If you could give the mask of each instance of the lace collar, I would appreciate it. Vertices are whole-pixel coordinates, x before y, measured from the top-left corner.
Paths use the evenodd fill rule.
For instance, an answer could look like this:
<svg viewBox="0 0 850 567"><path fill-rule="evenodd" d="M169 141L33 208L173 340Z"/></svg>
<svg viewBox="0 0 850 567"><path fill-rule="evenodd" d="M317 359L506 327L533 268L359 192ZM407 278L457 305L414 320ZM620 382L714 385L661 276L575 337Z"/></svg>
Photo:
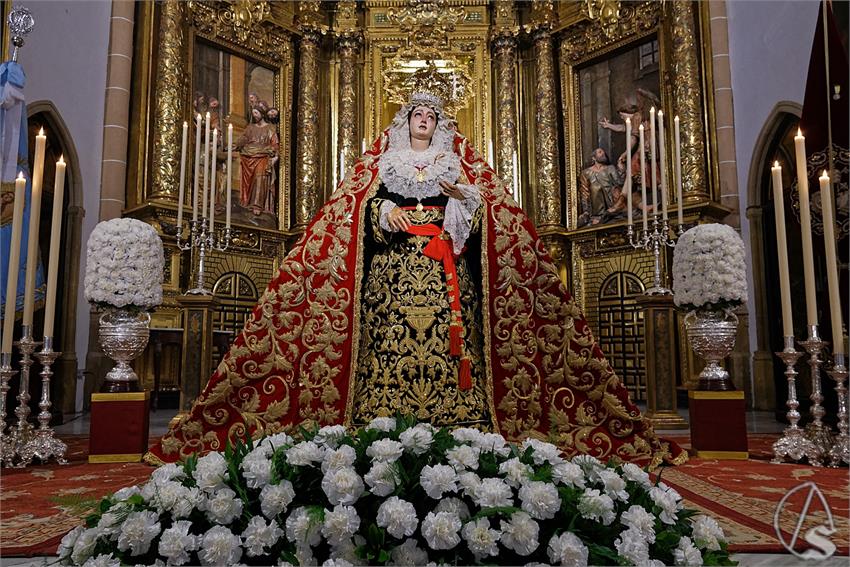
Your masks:
<svg viewBox="0 0 850 567"><path fill-rule="evenodd" d="M381 178L388 190L405 198L414 198L419 200L440 195L441 191L440 181L444 180L454 184L460 176L460 160L458 155L453 152L432 145L425 151L415 151L409 147L396 150L388 150L381 158L379 165Z"/></svg>

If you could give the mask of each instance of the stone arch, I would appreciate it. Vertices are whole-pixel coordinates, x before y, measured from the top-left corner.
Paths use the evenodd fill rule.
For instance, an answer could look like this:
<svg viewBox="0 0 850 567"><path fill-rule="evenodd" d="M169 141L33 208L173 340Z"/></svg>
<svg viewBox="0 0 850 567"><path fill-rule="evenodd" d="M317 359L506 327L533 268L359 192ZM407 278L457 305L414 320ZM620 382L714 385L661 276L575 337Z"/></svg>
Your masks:
<svg viewBox="0 0 850 567"><path fill-rule="evenodd" d="M61 342L54 345L54 349L63 352L54 367L56 384L52 401L55 409L64 413L75 412L77 359L75 340L77 333L77 309L80 280L82 222L85 212L83 205L83 183L78 153L71 134L60 112L52 101L40 100L27 104L27 115L30 122L40 122L48 127L49 134L48 143L55 143L67 162L63 209L62 244L60 250L60 270L64 284L60 288L57 297L57 320L61 326L56 330Z"/></svg>
<svg viewBox="0 0 850 567"><path fill-rule="evenodd" d="M768 295L768 287L765 248L765 225L764 212L766 204L764 197L763 185L764 173L771 155L775 150L788 126L788 118L799 119L803 107L798 103L790 101L781 101L775 105L765 122L758 136L751 158L747 181L747 213L750 229L750 244L752 264L753 292L755 308L755 334L756 342L753 357L753 387L752 398L754 409L775 410L777 394L774 384L774 360L773 349L770 343L770 326L776 322L776 313L771 317Z"/></svg>

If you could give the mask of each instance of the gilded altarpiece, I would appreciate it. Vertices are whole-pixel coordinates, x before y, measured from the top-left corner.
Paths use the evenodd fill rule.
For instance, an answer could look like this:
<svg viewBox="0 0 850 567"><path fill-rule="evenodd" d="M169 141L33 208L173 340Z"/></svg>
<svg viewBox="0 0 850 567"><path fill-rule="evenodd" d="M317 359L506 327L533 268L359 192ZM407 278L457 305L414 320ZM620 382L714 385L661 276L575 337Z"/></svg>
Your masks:
<svg viewBox="0 0 850 567"><path fill-rule="evenodd" d="M274 179L273 192L259 208L240 201L240 154L234 150L232 170L233 238L227 251L207 254L203 278L221 303L213 318L215 329L237 332L277 267L288 239L293 237L293 168L295 148L293 122L298 31L294 24L295 4L274 2L171 1L137 3L134 67L126 214L153 224L164 240L166 259L163 305L152 315L152 328L179 328L183 325L177 299L195 279L196 256L176 250L176 234L182 122L187 121L194 141L194 115L209 110L212 97L216 99L221 132L226 132L228 122L234 125L234 144L251 121L254 91L261 93L264 106L278 109L276 131L279 141L278 158L268 173ZM188 144L184 203L184 236L188 231L193 181L194 143ZM178 353L168 350L163 354L162 389L175 389L179 365ZM149 389L152 382L152 348L135 368ZM226 200L222 194L215 204L218 226L224 226ZM221 192L225 184L225 173L221 167L217 180ZM218 156L222 164L226 155L226 145L220 144Z"/></svg>
<svg viewBox="0 0 850 567"><path fill-rule="evenodd" d="M609 164L616 164L625 147L624 116L646 114L651 106L664 111L669 121L678 114L682 121L682 161L685 227L702 222L715 222L725 215L718 203L719 190L711 160L714 145L711 89L706 89L705 63L707 39L701 37L700 12L694 3L676 0L665 2L618 2L619 17L606 20L599 16L590 17L584 3L558 3L559 26L557 30L564 144L563 165L566 178L566 238L570 254L568 282L616 370L636 400L646 400L643 312L636 300L653 284L654 264L652 252L632 248L626 234L625 208L612 214L589 215L588 202L582 200L582 175L594 162L595 148L600 147L609 155ZM679 341L680 376L690 377L696 370L680 326ZM670 272L672 251L662 251L661 266L665 286L672 287ZM668 179L673 179L673 164L669 151L667 162L658 166L666 168ZM668 195L674 221L676 204L675 189L671 186ZM668 148L673 146L672 129L666 139ZM635 221L640 226L640 212L635 209Z"/></svg>

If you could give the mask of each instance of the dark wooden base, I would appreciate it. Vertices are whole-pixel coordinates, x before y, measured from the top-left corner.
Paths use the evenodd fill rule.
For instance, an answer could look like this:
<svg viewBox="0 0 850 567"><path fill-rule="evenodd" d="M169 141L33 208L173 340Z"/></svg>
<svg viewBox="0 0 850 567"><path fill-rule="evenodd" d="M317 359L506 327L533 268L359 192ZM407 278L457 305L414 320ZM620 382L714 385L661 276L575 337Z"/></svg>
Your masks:
<svg viewBox="0 0 850 567"><path fill-rule="evenodd" d="M149 392L100 393L92 394L91 403L90 445L89 463L124 462L140 462L147 449L149 424Z"/></svg>
<svg viewBox="0 0 850 567"><path fill-rule="evenodd" d="M689 408L691 435L692 454L698 458L717 459L737 459L744 460L748 458L748 446L746 425L745 400L744 391L689 391Z"/></svg>

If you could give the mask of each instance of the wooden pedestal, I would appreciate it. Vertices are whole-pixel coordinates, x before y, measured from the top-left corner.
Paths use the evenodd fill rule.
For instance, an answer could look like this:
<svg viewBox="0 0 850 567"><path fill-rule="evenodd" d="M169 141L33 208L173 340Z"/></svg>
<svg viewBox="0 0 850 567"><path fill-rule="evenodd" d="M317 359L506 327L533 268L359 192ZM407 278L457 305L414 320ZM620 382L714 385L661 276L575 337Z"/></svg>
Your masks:
<svg viewBox="0 0 850 567"><path fill-rule="evenodd" d="M108 393L93 393L91 400L90 446L89 463L140 462L148 447L149 413L149 392Z"/></svg>
<svg viewBox="0 0 850 567"><path fill-rule="evenodd" d="M692 454L698 458L717 459L735 459L744 460L748 458L748 449L744 391L689 391L689 405L691 436Z"/></svg>

